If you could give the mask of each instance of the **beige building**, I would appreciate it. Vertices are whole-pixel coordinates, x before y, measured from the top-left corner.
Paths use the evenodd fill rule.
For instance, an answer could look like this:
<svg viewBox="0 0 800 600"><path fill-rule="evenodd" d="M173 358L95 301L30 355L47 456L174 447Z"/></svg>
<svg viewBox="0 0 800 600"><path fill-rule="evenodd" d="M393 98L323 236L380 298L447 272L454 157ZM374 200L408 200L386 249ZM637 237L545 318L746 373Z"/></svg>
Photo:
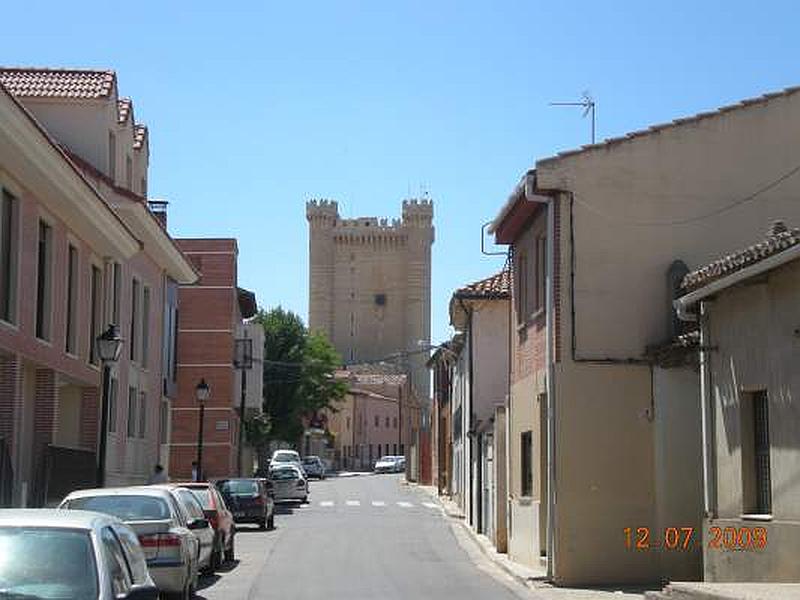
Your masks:
<svg viewBox="0 0 800 600"><path fill-rule="evenodd" d="M666 527L693 527L702 532L703 495L697 473L699 401L688 384L686 394L674 393L685 381L668 386L676 400L666 412L655 403L654 367L647 357L647 348L669 339L673 292L669 269L677 258L692 268L704 264L747 239L753 239L777 217L800 219L800 178L796 177L800 134L800 87L638 132L542 160L522 180L492 225L498 242L512 245L515 272L512 380L509 415L509 472L510 554L531 563L545 555L551 578L561 585L699 578L702 573L699 546L691 553L631 549L621 533L627 528L648 527L653 540L662 543ZM680 490L672 495L659 497L660 490Z"/></svg>
<svg viewBox="0 0 800 600"><path fill-rule="evenodd" d="M689 274L684 280L683 296L676 302L683 317L700 325L700 379L703 434L703 465L706 514L703 524L705 580L714 581L800 581L800 453L800 412L795 404L800 391L797 367L800 355L797 309L800 299L800 231L776 222L767 238L743 250L717 260Z"/></svg>
<svg viewBox="0 0 800 600"><path fill-rule="evenodd" d="M429 376L425 365L426 355L419 349L430 342L431 250L434 237L432 201L403 201L401 219L388 220L371 217L344 219L340 217L337 202L310 201L306 208L310 239L309 302L309 327L326 334L347 364L356 364L398 355L398 364L411 376L411 384L422 398L429 394Z"/></svg>

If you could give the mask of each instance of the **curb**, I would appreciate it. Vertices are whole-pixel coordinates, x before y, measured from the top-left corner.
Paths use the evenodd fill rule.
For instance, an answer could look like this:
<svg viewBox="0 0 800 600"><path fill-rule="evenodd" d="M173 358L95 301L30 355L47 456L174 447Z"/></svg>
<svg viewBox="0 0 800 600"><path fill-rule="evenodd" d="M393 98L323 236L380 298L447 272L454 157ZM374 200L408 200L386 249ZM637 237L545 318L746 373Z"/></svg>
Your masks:
<svg viewBox="0 0 800 600"><path fill-rule="evenodd" d="M473 530L465 521L465 516L457 507L453 508L447 507L439 496L435 494L425 486L416 485L416 487L428 495L438 503L443 514L457 523L462 530L466 532L471 540L488 559L495 565L501 569L518 583L524 586L528 589L540 589L543 587L553 587L544 580L534 579L538 585L534 586L531 582L531 578L518 574L511 565L506 564L506 561L499 558L499 554L484 544L478 533Z"/></svg>

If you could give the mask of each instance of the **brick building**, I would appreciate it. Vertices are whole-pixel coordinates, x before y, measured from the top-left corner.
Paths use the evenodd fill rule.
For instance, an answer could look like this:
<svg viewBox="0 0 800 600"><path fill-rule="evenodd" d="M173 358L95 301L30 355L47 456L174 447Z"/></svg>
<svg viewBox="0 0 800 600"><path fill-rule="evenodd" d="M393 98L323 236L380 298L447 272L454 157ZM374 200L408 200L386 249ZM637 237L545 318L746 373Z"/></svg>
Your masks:
<svg viewBox="0 0 800 600"><path fill-rule="evenodd" d="M169 370L164 368L164 348L170 348L172 330L165 326L165 302L170 286L195 281L195 272L148 209L146 192L149 157L147 129L134 120L132 101L118 96L116 75L113 71L0 68L1 125L0 176L3 203L2 262L0 341L1 412L0 475L5 503L36 505L56 500L68 485L93 484L100 413L100 364L95 345L96 336L111 323L117 324L124 339L123 353L112 370L106 479L110 484L143 482L159 458L165 437L169 398Z"/></svg>
<svg viewBox="0 0 800 600"><path fill-rule="evenodd" d="M206 478L227 476L238 473L241 385L240 373L233 365L235 342L237 338L249 337L253 339L254 364L247 374L246 408L258 411L261 406L263 339L259 326L249 326L242 321L255 315L257 309L254 294L237 287L237 244L235 239L178 239L177 243L201 275L197 284L179 287L180 308L177 367L178 393L172 411L172 433L170 457L170 473L173 478L189 479L192 473L192 464L197 456L200 411L195 392L197 385L203 378L211 388L211 395L205 406L203 446L203 471ZM250 458L244 457L244 472L248 471Z"/></svg>

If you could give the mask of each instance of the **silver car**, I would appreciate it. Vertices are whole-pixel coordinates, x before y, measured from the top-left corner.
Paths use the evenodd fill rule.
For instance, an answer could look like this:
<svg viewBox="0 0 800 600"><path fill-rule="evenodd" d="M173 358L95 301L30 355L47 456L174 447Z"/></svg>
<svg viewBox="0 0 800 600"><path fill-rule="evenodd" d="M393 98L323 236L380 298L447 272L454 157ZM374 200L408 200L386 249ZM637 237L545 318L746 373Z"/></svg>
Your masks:
<svg viewBox="0 0 800 600"><path fill-rule="evenodd" d="M286 501L294 501L307 502L309 491L308 482L303 472L296 465L290 464L271 469L269 481L271 485L268 489L272 496L275 502Z"/></svg>
<svg viewBox="0 0 800 600"><path fill-rule="evenodd" d="M117 519L103 514L80 511L66 511L47 509L1 509L0 514L0 598L68 598L100 600L158 600L158 590L149 576L142 550L132 529Z"/></svg>
<svg viewBox="0 0 800 600"><path fill-rule="evenodd" d="M198 563L200 545L197 537L190 528L203 527L199 521L187 523L188 516L168 489L151 486L91 489L73 492L62 501L60 508L74 510L90 510L115 516L130 526L136 533L141 544L150 574L160 590L177 598L191 598L197 586L199 568Z"/></svg>
<svg viewBox="0 0 800 600"><path fill-rule="evenodd" d="M215 533L206 518L201 501L192 491L177 484L161 484L154 487L167 489L178 502L179 508L183 509L185 521L188 527L197 536L199 543L198 564L200 570L208 572L213 570L212 558L214 546ZM207 526L193 526L202 522L205 521Z"/></svg>

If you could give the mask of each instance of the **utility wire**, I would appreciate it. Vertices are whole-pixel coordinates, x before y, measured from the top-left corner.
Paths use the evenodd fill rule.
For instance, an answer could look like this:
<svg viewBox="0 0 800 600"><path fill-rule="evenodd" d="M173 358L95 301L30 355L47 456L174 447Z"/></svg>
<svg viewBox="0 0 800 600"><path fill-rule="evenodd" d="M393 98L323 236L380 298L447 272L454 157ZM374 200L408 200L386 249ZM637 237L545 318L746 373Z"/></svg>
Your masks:
<svg viewBox="0 0 800 600"><path fill-rule="evenodd" d="M800 172L800 165L796 166L747 196L738 199L724 206L704 214L693 217L664 221L640 221L630 220L614 215L610 215L581 199L577 195L573 195L576 202L597 215L610 221L614 221L634 226L652 227L686 225L720 215L755 199L759 196L773 189Z"/></svg>

